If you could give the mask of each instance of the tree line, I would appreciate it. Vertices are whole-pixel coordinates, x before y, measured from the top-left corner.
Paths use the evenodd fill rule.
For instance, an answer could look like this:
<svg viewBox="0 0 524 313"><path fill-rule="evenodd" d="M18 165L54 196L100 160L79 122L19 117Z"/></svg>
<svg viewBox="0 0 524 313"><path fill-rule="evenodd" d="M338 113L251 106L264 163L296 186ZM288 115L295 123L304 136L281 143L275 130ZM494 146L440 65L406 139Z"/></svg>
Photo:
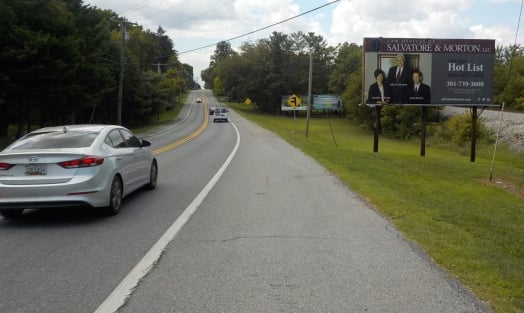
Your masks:
<svg viewBox="0 0 524 313"><path fill-rule="evenodd" d="M228 96L231 101L243 102L247 97L255 103L258 110L279 113L282 95L308 95L310 53L313 60L312 94L324 94L328 93L341 95L347 116L371 128L373 124L373 111L362 104L362 66L363 52L362 45L347 42L336 46L330 46L323 37L312 33L295 32L290 35L274 31L269 37L253 42L244 42L238 51L233 50L229 42L221 42L216 45L216 49L210 59L209 67L201 73L206 88L210 88L218 95ZM493 92L495 104L501 105L504 101L506 108L524 111L524 51L520 44L508 47L497 46L495 55L494 82ZM394 137L405 138L418 135L418 130L412 126L420 122L420 108L390 106L383 109L381 123L383 133ZM428 122L440 122L442 117L437 106L429 109Z"/></svg>
<svg viewBox="0 0 524 313"><path fill-rule="evenodd" d="M152 118L175 105L177 100L187 89L199 88L193 80L193 67L180 62L172 42L160 25L155 33L127 20L112 11L101 9L84 4L82 0L0 0L0 137L6 137L10 126L16 126L17 135L27 132L31 127L73 123L117 123L118 117L119 86L122 77L123 87L121 124L132 126L145 124Z"/></svg>

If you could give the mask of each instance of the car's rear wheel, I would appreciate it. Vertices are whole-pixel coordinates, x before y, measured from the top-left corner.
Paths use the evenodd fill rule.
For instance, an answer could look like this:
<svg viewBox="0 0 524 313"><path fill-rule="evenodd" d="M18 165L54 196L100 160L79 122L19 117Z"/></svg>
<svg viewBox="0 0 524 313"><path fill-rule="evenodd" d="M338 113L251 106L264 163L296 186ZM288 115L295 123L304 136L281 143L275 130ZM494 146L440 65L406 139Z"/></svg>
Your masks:
<svg viewBox="0 0 524 313"><path fill-rule="evenodd" d="M152 190L155 189L157 185L158 171L158 167L156 161L153 161L151 165L150 172L150 179L149 183L144 187L148 190Z"/></svg>
<svg viewBox="0 0 524 313"><path fill-rule="evenodd" d="M19 218L22 214L24 209L2 209L4 210L0 210L0 215L6 219L14 219Z"/></svg>
<svg viewBox="0 0 524 313"><path fill-rule="evenodd" d="M123 186L121 178L119 176L115 176L111 184L111 188L108 207L106 207L105 213L108 215L115 215L119 213L122 204L123 196Z"/></svg>

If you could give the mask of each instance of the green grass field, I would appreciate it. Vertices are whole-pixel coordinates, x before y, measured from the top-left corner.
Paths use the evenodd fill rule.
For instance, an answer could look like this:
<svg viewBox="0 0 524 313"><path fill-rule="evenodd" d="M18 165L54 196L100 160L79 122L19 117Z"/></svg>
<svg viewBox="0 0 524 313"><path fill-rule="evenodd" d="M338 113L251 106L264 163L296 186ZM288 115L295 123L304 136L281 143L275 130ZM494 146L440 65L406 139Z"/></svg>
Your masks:
<svg viewBox="0 0 524 313"><path fill-rule="evenodd" d="M440 265L460 280L478 296L489 303L493 312L524 312L524 153L517 154L499 145L492 172L491 168L494 146L477 146L476 162L470 162L469 148L444 146L439 147L428 137L425 157L420 157L420 142L404 142L379 138L379 152L373 153L373 134L354 125L346 118L323 118L315 117L310 119L309 136L305 137L306 119L283 116L273 116L255 113L246 104L229 104L235 111L280 136L318 161L374 207L399 228L407 238L417 243Z"/></svg>

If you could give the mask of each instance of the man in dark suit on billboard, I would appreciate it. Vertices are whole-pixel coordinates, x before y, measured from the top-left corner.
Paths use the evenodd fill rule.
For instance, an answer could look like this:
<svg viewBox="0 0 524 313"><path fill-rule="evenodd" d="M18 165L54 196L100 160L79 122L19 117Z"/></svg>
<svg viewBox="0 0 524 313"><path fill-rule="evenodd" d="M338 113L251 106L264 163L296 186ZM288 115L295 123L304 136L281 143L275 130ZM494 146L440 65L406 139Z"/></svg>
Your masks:
<svg viewBox="0 0 524 313"><path fill-rule="evenodd" d="M417 104L431 104L431 99L430 86L423 83L423 73L418 70L414 70L412 76L413 82L413 86L409 88L408 99L408 103Z"/></svg>
<svg viewBox="0 0 524 313"><path fill-rule="evenodd" d="M391 103L407 103L407 96L409 87L412 85L412 71L405 63L405 58L404 54L399 54L395 57L397 65L389 68L387 80L388 85L391 87L392 96L391 97Z"/></svg>

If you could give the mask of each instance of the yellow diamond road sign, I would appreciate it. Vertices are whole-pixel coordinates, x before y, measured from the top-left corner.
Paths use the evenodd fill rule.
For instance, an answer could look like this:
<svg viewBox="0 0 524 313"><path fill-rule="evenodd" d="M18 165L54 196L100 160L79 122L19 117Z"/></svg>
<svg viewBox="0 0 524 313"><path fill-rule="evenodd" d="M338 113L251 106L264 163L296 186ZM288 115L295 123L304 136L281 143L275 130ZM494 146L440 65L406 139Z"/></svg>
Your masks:
<svg viewBox="0 0 524 313"><path fill-rule="evenodd" d="M293 95L289 97L287 102L289 106L294 107L299 107L301 103L301 101L300 97L294 94Z"/></svg>
<svg viewBox="0 0 524 313"><path fill-rule="evenodd" d="M245 104L250 105L252 102L250 98L246 98L245 103Z"/></svg>

